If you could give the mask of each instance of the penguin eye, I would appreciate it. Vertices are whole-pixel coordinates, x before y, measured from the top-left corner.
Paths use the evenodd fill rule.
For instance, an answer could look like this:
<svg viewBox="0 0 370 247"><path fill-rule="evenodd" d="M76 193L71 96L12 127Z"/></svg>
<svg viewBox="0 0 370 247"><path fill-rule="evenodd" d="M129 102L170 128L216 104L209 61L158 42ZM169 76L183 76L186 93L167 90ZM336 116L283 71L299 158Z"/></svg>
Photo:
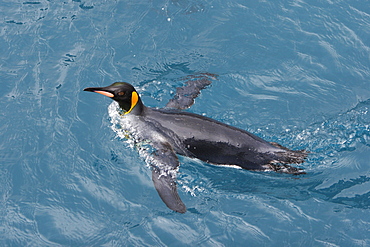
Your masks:
<svg viewBox="0 0 370 247"><path fill-rule="evenodd" d="M120 96L122 96L126 93L125 92L121 92L123 91L116 93Z"/></svg>

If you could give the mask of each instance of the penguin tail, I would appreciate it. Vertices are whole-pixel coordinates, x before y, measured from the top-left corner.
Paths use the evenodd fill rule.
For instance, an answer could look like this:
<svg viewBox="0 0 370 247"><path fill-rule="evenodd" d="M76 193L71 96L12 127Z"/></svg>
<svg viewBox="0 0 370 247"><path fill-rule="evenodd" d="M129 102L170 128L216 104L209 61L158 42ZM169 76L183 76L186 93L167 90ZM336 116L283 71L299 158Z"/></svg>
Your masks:
<svg viewBox="0 0 370 247"><path fill-rule="evenodd" d="M309 153L308 151L304 150L291 150L277 143L273 142L271 142L271 146L272 145L281 149L282 149L281 152L275 152L274 154L276 159L270 163L271 169L274 171L281 173L293 174L295 175L306 174L303 170L303 169L298 168L287 165L288 164L300 164L304 162L307 157Z"/></svg>
<svg viewBox="0 0 370 247"><path fill-rule="evenodd" d="M276 156L278 156L278 161L279 161L286 164L299 164L304 162L307 157L309 153L308 151L304 150L291 150L279 144L274 142L270 142L270 144L278 148L282 149L281 151L275 152Z"/></svg>

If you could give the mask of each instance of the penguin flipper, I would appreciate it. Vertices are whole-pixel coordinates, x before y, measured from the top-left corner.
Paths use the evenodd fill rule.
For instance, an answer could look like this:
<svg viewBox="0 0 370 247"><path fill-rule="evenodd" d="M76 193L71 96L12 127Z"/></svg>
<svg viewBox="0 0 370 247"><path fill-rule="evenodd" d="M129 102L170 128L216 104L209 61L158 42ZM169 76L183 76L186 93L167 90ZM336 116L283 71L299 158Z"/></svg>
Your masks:
<svg viewBox="0 0 370 247"><path fill-rule="evenodd" d="M167 103L166 108L171 108L181 110L188 108L194 104L194 99L199 95L201 90L212 83L212 79L216 80L218 75L209 73L201 73L185 77L186 80L185 85L176 89L176 95Z"/></svg>
<svg viewBox="0 0 370 247"><path fill-rule="evenodd" d="M152 169L152 180L157 191L160 197L167 207L177 212L182 213L186 213L186 207L179 196L177 191L176 180L175 182L177 167L179 166L179 162L177 157L171 146L168 144L163 147L155 152L153 158L156 161L151 165Z"/></svg>
<svg viewBox="0 0 370 247"><path fill-rule="evenodd" d="M176 184L175 180L170 176L172 175L163 175L155 169L153 169L152 172L152 179L155 187L158 193L162 200L166 205L170 209L180 213L185 213L186 211L186 207L180 198L177 191Z"/></svg>

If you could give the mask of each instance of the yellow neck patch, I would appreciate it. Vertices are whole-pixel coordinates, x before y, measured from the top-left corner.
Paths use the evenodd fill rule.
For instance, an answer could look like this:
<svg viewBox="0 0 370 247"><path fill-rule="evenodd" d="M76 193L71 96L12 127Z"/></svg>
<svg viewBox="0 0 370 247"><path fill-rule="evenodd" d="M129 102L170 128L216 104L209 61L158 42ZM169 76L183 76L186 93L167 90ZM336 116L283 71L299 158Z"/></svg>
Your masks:
<svg viewBox="0 0 370 247"><path fill-rule="evenodd" d="M135 107L139 99L139 97L137 93L138 92L133 91L135 92L132 92L131 101L131 105L130 109L126 112L123 114L127 114L131 112L134 107Z"/></svg>

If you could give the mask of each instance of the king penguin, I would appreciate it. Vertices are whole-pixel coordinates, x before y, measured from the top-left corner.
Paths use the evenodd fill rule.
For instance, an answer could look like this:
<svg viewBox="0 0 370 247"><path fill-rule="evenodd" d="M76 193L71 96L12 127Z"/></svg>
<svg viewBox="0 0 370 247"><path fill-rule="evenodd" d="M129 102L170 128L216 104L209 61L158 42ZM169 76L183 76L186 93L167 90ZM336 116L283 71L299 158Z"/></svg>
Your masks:
<svg viewBox="0 0 370 247"><path fill-rule="evenodd" d="M153 150L150 163L153 183L160 197L168 208L180 213L186 213L186 207L178 195L176 183L176 175L179 165L178 155L196 158L209 164L235 166L254 171L272 171L297 175L305 173L300 169L286 164L302 164L307 156L307 152L303 150L294 151L273 142L266 141L246 131L223 123L207 117L180 110L190 107L201 90L211 83L212 74L204 74L189 80L183 88L178 88L177 93L164 109L149 108L144 105L138 93L131 84L124 82L118 82L106 87L90 87L83 90L101 94L110 98L117 102L122 113L121 117L131 123L128 132L135 133L133 137L137 141L149 143Z"/></svg>

